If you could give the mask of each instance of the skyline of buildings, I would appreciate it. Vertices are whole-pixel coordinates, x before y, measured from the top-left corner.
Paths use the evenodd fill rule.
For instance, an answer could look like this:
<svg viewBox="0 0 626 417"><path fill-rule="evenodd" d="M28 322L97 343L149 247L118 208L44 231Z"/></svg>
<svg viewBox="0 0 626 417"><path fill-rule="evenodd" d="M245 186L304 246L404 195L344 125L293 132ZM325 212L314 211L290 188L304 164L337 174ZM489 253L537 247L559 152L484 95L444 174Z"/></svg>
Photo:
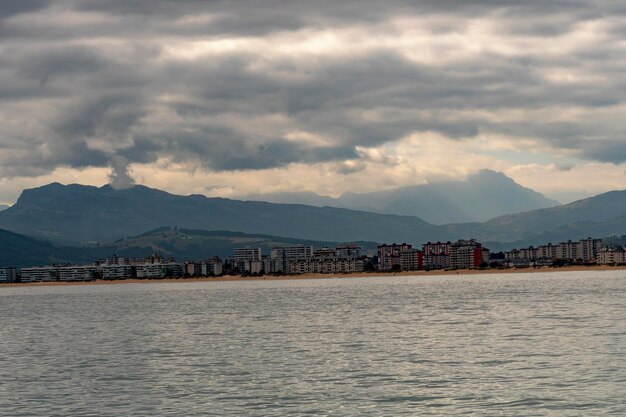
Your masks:
<svg viewBox="0 0 626 417"><path fill-rule="evenodd" d="M564 262L607 264L626 264L626 247L608 244L602 239L590 238L585 239L518 248L493 254L479 242L474 239L443 242L429 242L422 244L421 251L406 243L379 244L375 256L364 255L360 245L353 243L338 244L335 248L323 247L317 249L310 245L273 246L265 256L262 247L244 246L235 248L232 256L225 259L215 256L202 260L178 262L173 257L164 257L156 253L146 257L121 257L116 255L96 261L88 265L61 264L20 268L0 267L0 283L23 282L76 282L97 280L152 279L171 277L205 277L237 274L244 276L273 275L290 275L311 273L328 274L345 274L363 272L386 272L446 269L472 269L492 267L512 267L521 268L557 265Z"/></svg>

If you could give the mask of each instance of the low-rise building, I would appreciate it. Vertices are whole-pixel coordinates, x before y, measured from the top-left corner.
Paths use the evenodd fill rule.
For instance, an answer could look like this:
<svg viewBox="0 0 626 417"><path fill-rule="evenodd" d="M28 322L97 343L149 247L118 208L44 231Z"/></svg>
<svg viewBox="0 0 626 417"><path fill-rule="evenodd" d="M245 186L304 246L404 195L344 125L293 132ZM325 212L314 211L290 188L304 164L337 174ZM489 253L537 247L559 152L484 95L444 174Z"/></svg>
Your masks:
<svg viewBox="0 0 626 417"><path fill-rule="evenodd" d="M315 258L297 259L289 260L288 265L289 270L294 274L314 273L329 274L337 274L362 272L364 268L364 258L350 258L316 257Z"/></svg>
<svg viewBox="0 0 626 417"><path fill-rule="evenodd" d="M601 249L598 253L596 260L598 264L605 265L621 265L626 264L626 251L624 247L606 247Z"/></svg>
<svg viewBox="0 0 626 417"><path fill-rule="evenodd" d="M117 280L130 279L135 277L135 273L133 265L119 264L112 264L110 265L104 265L100 266L100 275L103 280Z"/></svg>
<svg viewBox="0 0 626 417"><path fill-rule="evenodd" d="M552 262L556 260L565 261L570 261L595 262L604 242L600 239L588 238L577 241L571 241L561 242L555 245L551 243L544 245L540 245L535 248L531 246L527 248L514 249L505 253L506 259L508 263L515 261L531 261L538 263L545 264L550 261Z"/></svg>
<svg viewBox="0 0 626 417"><path fill-rule="evenodd" d="M201 272L203 276L219 276L223 274L223 264L222 260L218 257L214 257L202 263L202 268Z"/></svg>
<svg viewBox="0 0 626 417"><path fill-rule="evenodd" d="M17 281L17 273L16 268L12 267L0 267L0 283L13 283Z"/></svg>
<svg viewBox="0 0 626 417"><path fill-rule="evenodd" d="M67 282L86 281L92 281L96 279L98 275L98 270L96 266L90 265L82 266L70 265L65 266L59 266L57 272L57 276L59 281Z"/></svg>
<svg viewBox="0 0 626 417"><path fill-rule="evenodd" d="M184 263L184 275L187 276L194 277L198 277L204 275L202 266L204 262L200 261L190 261Z"/></svg>
<svg viewBox="0 0 626 417"><path fill-rule="evenodd" d="M41 267L34 267L22 268L20 271L20 279L22 283L41 282L52 282L57 281L58 277L58 268L55 266L45 266Z"/></svg>
<svg viewBox="0 0 626 417"><path fill-rule="evenodd" d="M140 265L136 266L136 277L140 279L145 278L155 278L178 277L182 276L183 272L183 266L178 263L155 263L153 264L148 264Z"/></svg>

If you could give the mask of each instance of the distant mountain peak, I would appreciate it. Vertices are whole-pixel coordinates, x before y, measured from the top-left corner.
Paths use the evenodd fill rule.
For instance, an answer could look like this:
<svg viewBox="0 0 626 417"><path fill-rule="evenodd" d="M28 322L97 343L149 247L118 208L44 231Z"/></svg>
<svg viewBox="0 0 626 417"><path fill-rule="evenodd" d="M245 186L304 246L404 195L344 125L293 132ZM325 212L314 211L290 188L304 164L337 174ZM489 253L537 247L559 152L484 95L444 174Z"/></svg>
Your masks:
<svg viewBox="0 0 626 417"><path fill-rule="evenodd" d="M0 213L0 228L57 243L101 243L139 234L166 225L178 225L179 230L230 230L248 233L325 241L353 241L362 240L383 242L402 241L417 244L430 240L449 240L472 237L488 242L526 242L530 244L544 243L550 239L575 239L588 236L608 236L612 234L626 234L626 191L614 191L561 206L521 211L510 215L511 207L549 205L543 196L519 185L500 187L498 180L494 185L486 181L475 184L460 181L389 191L383 193L353 194L353 200L331 199L337 203L359 205L360 210L340 208L209 198L201 195L181 196L143 186L123 190L74 184L64 185L57 183L24 191L16 204ZM473 210L488 214L495 209L509 213L486 222L458 222L439 226L400 211L418 209L447 216L469 216L468 207L473 204ZM368 212L361 209L366 205L378 210L394 210L401 215ZM496 178L507 178L499 173L480 174ZM239 243L245 244L243 236Z"/></svg>
<svg viewBox="0 0 626 417"><path fill-rule="evenodd" d="M432 223L439 224L485 221L502 215L560 205L557 201L549 199L539 193L517 183L503 173L489 169L482 169L470 175L463 180L450 180L425 184L413 185L367 193L346 192L338 198L325 197L310 193L275 193L255 196L250 199L280 203L296 203L312 205L320 207L327 206L369 211L379 213L416 216Z"/></svg>

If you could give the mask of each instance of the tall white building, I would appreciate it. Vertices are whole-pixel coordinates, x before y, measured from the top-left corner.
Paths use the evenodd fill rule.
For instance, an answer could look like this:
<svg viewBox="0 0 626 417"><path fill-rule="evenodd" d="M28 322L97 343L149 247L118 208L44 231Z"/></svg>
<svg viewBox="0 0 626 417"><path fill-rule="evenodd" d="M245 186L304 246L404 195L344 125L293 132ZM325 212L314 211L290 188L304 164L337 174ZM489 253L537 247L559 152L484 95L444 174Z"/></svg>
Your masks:
<svg viewBox="0 0 626 417"><path fill-rule="evenodd" d="M272 248L270 257L271 261L269 264L271 267L271 272L284 273L289 273L289 260L308 259L312 257L314 250L312 246L297 245L295 246L284 246ZM265 272L268 272L267 268Z"/></svg>
<svg viewBox="0 0 626 417"><path fill-rule="evenodd" d="M240 248L235 248L234 253L234 259L237 263L241 262L252 261L261 261L262 257L262 252L260 247L238 247Z"/></svg>

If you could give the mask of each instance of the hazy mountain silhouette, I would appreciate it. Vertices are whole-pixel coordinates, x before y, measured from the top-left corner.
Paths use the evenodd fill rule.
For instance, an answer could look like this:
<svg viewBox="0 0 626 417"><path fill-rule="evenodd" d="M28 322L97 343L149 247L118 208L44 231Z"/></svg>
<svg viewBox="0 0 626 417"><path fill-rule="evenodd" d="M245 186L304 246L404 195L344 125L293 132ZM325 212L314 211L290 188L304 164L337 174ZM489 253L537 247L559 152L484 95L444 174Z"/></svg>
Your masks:
<svg viewBox="0 0 626 417"><path fill-rule="evenodd" d="M229 230L325 241L367 240L372 241L418 241L440 238L454 238L458 233L428 223L416 217L387 215L329 207L321 208L311 206L230 200L221 198L208 198L200 195L180 196L142 186L116 190L109 186L97 187L78 185L63 185L54 183L43 187L25 190L14 205L0 213L0 228L51 241L69 244L105 242L140 233L166 225L176 225L182 228L210 230Z"/></svg>
<svg viewBox="0 0 626 417"><path fill-rule="evenodd" d="M499 242L500 249L523 243L535 244L591 236L597 237L626 234L626 191L614 191L565 205L498 217L483 223L467 223L438 226L426 222L416 217L381 214L339 208L233 200L195 195L179 196L142 186L137 186L123 190L115 190L109 186L97 187L54 183L40 188L25 190L15 204L0 214L0 228L66 245L74 245L98 242L108 242L168 225L176 225L183 229L223 230L330 242L357 241L422 243L428 241L476 238L484 242Z"/></svg>
<svg viewBox="0 0 626 417"><path fill-rule="evenodd" d="M291 203L337 207L370 211L379 213L416 216L430 223L439 224L485 221L498 216L535 209L551 207L559 205L557 201L548 199L541 194L518 184L512 179L501 173L489 170L482 170L462 181L452 181L405 187L390 190L365 193L346 193L337 198L321 196L311 192L258 194L247 196L246 199L279 203Z"/></svg>
<svg viewBox="0 0 626 417"><path fill-rule="evenodd" d="M0 211L2 211L8 208L10 206L6 205L1 205L0 203Z"/></svg>

